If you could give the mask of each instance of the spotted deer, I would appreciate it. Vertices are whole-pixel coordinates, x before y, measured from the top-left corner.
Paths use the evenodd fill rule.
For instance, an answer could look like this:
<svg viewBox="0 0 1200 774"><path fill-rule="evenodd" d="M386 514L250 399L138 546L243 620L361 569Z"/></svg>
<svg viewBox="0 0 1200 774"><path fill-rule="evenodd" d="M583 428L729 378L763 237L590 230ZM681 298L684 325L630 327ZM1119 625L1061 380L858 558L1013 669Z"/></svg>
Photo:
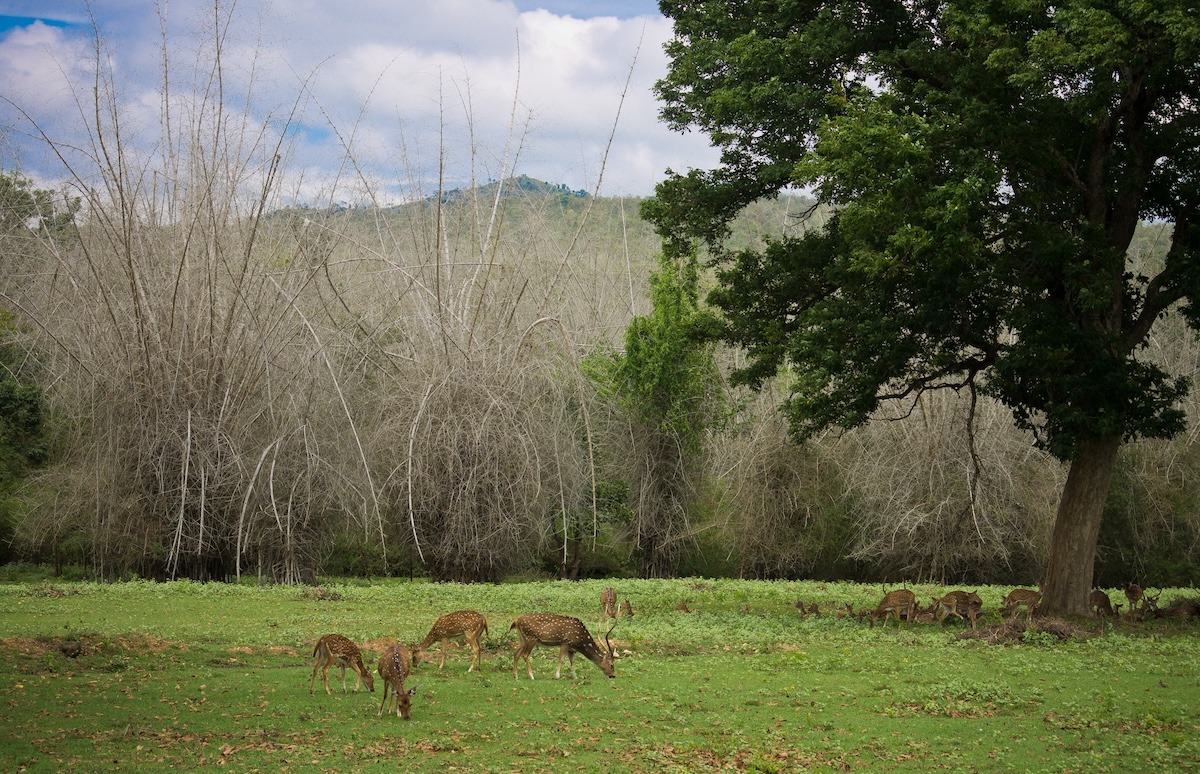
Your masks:
<svg viewBox="0 0 1200 774"><path fill-rule="evenodd" d="M600 619L598 627L602 627L607 619L616 619L618 615L617 599L616 590L612 587L605 587L600 594Z"/></svg>
<svg viewBox="0 0 1200 774"><path fill-rule="evenodd" d="M937 602L937 623L943 623L948 616L953 615L960 619L969 621L971 628L975 630L977 620L982 608L982 600L975 591L969 593L961 590L956 590L945 595Z"/></svg>
<svg viewBox="0 0 1200 774"><path fill-rule="evenodd" d="M910 626L917 610L916 597L912 591L905 589L887 592L876 608L869 615L871 627L882 617L882 624L886 625L889 618L895 614L898 626L901 620L907 620Z"/></svg>
<svg viewBox="0 0 1200 774"><path fill-rule="evenodd" d="M607 636L613 631L611 626L605 638L605 650L601 649L581 621L576 618L552 614L534 613L520 616L510 625L509 631L516 629L519 635L519 642L514 655L513 666L514 679L518 679L518 661L524 658L529 679L535 679L530 663L530 654L537 645L559 646L560 650L555 679L561 678L561 666L564 655L569 658L573 678L577 677L574 666L574 654L580 653L596 664L608 678L615 677L612 648Z"/></svg>
<svg viewBox="0 0 1200 774"><path fill-rule="evenodd" d="M380 658L377 669L384 682L383 689L383 698L377 717L381 717L388 703L390 688L395 700L397 716L407 720L411 719L411 697L416 694L416 687L405 690L404 682L410 673L411 663L411 653L403 644L395 643L388 648Z"/></svg>
<svg viewBox="0 0 1200 774"><path fill-rule="evenodd" d="M1019 612L1020 607L1024 606L1027 621L1031 619L1033 613L1040 603L1042 596L1040 592L1027 589L1014 589L1006 596L1001 605L1000 612L1002 616L1011 619L1015 619Z"/></svg>
<svg viewBox="0 0 1200 774"><path fill-rule="evenodd" d="M621 602L618 613L618 618L622 617L631 618L634 614L630 601L627 599Z"/></svg>
<svg viewBox="0 0 1200 774"><path fill-rule="evenodd" d="M447 641L461 637L472 650L473 654L467 673L478 667L481 653L480 635L488 632L486 618L481 614L472 610L461 610L441 616L433 625L424 640L412 650L412 662L414 667L427 660L426 651L437 640L440 644L440 657L438 669L442 669L445 662Z"/></svg>
<svg viewBox="0 0 1200 774"><path fill-rule="evenodd" d="M328 682L328 669L335 664L341 667L343 692L347 692L346 683L346 667L351 667L357 674L356 693L364 682L370 692L374 692L374 682L370 671L365 667L360 649L349 639L339 634L326 634L317 641L312 655L316 658L310 683L310 696L314 691L316 673L320 669L326 693L331 694Z"/></svg>

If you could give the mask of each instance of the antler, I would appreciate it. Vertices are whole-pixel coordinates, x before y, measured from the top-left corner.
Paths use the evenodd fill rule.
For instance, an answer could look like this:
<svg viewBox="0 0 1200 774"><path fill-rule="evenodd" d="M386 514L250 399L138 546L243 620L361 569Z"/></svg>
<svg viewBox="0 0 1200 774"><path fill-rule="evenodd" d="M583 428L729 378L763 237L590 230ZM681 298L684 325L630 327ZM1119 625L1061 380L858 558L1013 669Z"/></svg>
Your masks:
<svg viewBox="0 0 1200 774"><path fill-rule="evenodd" d="M616 619L614 619L613 623L608 630L605 635L605 641L610 657L611 658L615 659L615 654L611 645L609 638L609 636L615 627L616 625Z"/></svg>

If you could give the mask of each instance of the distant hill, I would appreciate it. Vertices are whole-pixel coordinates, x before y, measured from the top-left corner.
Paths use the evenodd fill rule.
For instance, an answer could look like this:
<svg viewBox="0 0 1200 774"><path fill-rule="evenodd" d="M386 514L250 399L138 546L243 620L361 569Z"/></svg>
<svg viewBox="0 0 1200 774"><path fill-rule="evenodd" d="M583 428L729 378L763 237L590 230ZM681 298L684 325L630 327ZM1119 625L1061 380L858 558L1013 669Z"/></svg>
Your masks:
<svg viewBox="0 0 1200 774"><path fill-rule="evenodd" d="M443 203L450 203L474 198L493 199L499 187L501 195L506 197L522 196L550 195L562 198L585 198L591 195L585 190L573 190L563 183L553 183L537 180L526 175L521 175L501 181L493 181L473 188L448 190L442 193L440 198ZM426 198L427 201L433 201L439 198L435 195Z"/></svg>

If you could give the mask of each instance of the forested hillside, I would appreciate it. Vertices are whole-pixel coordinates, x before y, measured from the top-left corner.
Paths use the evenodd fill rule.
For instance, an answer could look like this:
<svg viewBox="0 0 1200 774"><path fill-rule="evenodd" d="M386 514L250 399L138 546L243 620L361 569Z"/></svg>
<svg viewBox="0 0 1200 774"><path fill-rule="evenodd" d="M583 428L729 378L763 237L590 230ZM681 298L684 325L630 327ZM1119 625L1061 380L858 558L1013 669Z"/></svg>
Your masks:
<svg viewBox="0 0 1200 774"><path fill-rule="evenodd" d="M703 347L694 363L707 363L705 425L683 457L663 457L662 434L628 396L641 394L619 379L655 379L644 370L621 369L631 323L652 315L650 278L670 290L656 241L633 200L524 190L497 197L497 187L397 207L240 209L215 178L198 181L203 197L180 196L170 219L146 206L119 208L101 197L89 201L78 230L11 228L4 235L5 362L11 376L42 390L47 456L7 498L12 558L76 566L102 577L257 577L296 583L323 573L426 574L438 579L495 580L514 575L680 574L984 582L1038 582L1063 469L1013 428L1007 410L982 400L972 411L966 396L942 395L852 432L792 444L771 388L757 394L728 388L721 376L740 354ZM1101 541L1098 582L1196 583L1198 463L1194 431L1171 442L1144 442L1125 449ZM820 222L803 200L788 197L754 206L738 223L735 239L747 244ZM1195 373L1197 346L1181 324L1156 340L1148 356L1182 373ZM1135 243L1145 262L1160 260L1162 227L1146 226ZM668 320L637 335L659 337Z"/></svg>

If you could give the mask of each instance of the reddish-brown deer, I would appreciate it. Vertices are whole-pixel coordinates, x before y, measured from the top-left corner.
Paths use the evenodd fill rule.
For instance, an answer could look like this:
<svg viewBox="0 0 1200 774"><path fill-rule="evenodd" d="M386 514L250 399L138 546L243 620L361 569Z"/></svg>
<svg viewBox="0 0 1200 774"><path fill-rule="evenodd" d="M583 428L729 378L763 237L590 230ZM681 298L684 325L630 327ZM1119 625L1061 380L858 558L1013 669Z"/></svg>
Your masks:
<svg viewBox="0 0 1200 774"><path fill-rule="evenodd" d="M1124 593L1128 602L1128 609L1131 615L1134 610L1138 608L1144 596L1143 590L1138 584L1131 582L1127 582L1124 589Z"/></svg>
<svg viewBox="0 0 1200 774"><path fill-rule="evenodd" d="M618 618L623 617L629 618L633 617L634 613L632 609L631 602L627 599L621 602L618 613Z"/></svg>
<svg viewBox="0 0 1200 774"><path fill-rule="evenodd" d="M969 593L961 590L957 590L944 595L937 603L937 623L944 623L945 619L952 614L962 620L968 620L972 629L976 629L976 622L982 608L982 600L975 591Z"/></svg>
<svg viewBox="0 0 1200 774"><path fill-rule="evenodd" d="M898 626L901 620L906 620L910 626L917 611L916 597L912 591L905 589L887 592L876 608L869 615L871 627L882 617L882 624L886 625L889 618L895 614Z"/></svg>
<svg viewBox="0 0 1200 774"><path fill-rule="evenodd" d="M381 717L389 701L389 688L394 696L397 716L407 720L411 719L411 697L416 694L416 687L405 690L404 683L410 672L411 664L411 653L403 644L397 643L390 646L381 657L378 666L378 672L384 682L382 702L378 714Z"/></svg>
<svg viewBox="0 0 1200 774"><path fill-rule="evenodd" d="M529 679L535 679L530 663L530 654L537 645L556 646L560 648L555 678L561 678L561 666L564 655L568 657L573 677L577 677L574 666L574 654L580 653L597 665L608 678L615 677L612 648L608 638L612 628L606 634L604 651L595 641L582 622L576 618L552 614L535 613L520 616L510 626L509 632L516 628L520 638L513 660L513 677L518 679L518 661L524 658Z"/></svg>
<svg viewBox="0 0 1200 774"><path fill-rule="evenodd" d="M472 650L473 654L467 673L478 667L481 653L480 635L488 632L486 618L481 614L472 610L461 610L441 616L434 624L423 641L414 648L412 654L414 667L427 660L426 651L436 641L440 642L440 657L438 669L442 669L445 662L447 641L461 637Z"/></svg>
<svg viewBox="0 0 1200 774"><path fill-rule="evenodd" d="M1115 618L1117 614L1113 607L1110 599L1107 593L1098 589L1093 589L1089 596L1089 604L1094 614L1100 617L1107 618Z"/></svg>
<svg viewBox="0 0 1200 774"><path fill-rule="evenodd" d="M1001 605L1000 612L1002 616L1011 619L1015 619L1021 607L1024 606L1027 621L1031 619L1033 613L1041 602L1041 592L1028 589L1014 589L1006 596Z"/></svg>
<svg viewBox="0 0 1200 774"><path fill-rule="evenodd" d="M318 669L320 669L326 693L331 694L328 683L328 669L335 664L341 667L343 692L347 692L346 683L346 670L348 666L354 669L358 677L355 690L358 691L361 685L365 683L369 691L374 691L373 677L364 664L360 649L349 639L339 634L326 634L317 641L312 655L316 658L310 683L310 695L314 692L315 680Z"/></svg>

